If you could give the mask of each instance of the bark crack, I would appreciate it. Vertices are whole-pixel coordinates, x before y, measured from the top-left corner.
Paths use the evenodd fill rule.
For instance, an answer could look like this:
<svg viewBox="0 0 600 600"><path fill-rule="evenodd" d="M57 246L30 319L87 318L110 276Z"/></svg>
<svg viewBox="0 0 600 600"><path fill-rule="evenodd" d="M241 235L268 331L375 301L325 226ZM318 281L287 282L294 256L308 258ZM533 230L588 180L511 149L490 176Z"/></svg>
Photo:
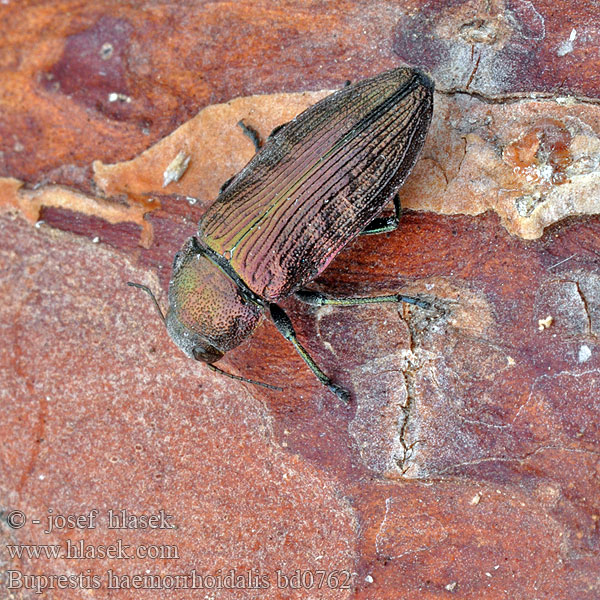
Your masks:
<svg viewBox="0 0 600 600"><path fill-rule="evenodd" d="M569 97L579 103L600 106L600 98L596 98L569 94L562 94L555 92L524 92L494 96L489 96L481 92L466 89L461 87L445 88L436 87L436 92L450 96L454 96L463 95L473 97L487 104L507 104L528 102L538 100L555 100L558 98Z"/></svg>
<svg viewBox="0 0 600 600"><path fill-rule="evenodd" d="M409 444L406 439L410 418L415 408L417 400L417 393L416 372L420 367L420 361L417 354L419 346L417 339L417 331L410 315L406 320L409 337L409 347L406 359L406 365L402 372L404 380L407 397L405 404L402 406L403 418L399 433L399 440L403 450L403 456L398 462L398 467L403 475L409 468L415 445L420 441L416 440Z"/></svg>
<svg viewBox="0 0 600 600"><path fill-rule="evenodd" d="M587 330L588 335L592 336L593 334L592 324L592 320L587 299L581 288L579 281L574 281L575 287L583 304L587 320L587 326L588 332Z"/></svg>

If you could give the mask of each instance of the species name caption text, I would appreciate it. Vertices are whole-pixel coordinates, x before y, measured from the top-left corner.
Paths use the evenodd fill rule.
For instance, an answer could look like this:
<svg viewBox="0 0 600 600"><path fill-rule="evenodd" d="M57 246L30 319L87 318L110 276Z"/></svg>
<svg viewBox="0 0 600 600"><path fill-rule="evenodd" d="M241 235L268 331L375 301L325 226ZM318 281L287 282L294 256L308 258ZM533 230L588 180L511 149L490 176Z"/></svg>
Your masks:
<svg viewBox="0 0 600 600"><path fill-rule="evenodd" d="M266 589L273 587L281 589L351 589L354 575L350 570L300 569L275 569L269 573L254 568L242 570L229 568L207 571L193 568L184 572L165 573L162 563L159 575L146 568L140 573L118 573L113 568L97 574L90 567L75 573L71 568L68 573L41 573L36 565L35 574L28 574L18 568L6 569L4 577L6 587L11 590L26 589L41 594L48 590L77 589ZM155 535L157 531L173 531L171 535L178 535L175 517L163 509L151 514L136 514L124 509L101 511L95 509L81 514L62 514L48 508L47 515L40 519L27 517L22 511L13 510L0 516L11 529L18 530L28 524L41 527L44 535L55 535L66 532L104 529L126 535L126 530L144 530ZM81 537L73 536L58 544L5 544L6 557L14 568L22 561L26 564L39 560L92 560L99 559L177 560L181 558L178 544L127 544L121 536L107 544L90 543Z"/></svg>

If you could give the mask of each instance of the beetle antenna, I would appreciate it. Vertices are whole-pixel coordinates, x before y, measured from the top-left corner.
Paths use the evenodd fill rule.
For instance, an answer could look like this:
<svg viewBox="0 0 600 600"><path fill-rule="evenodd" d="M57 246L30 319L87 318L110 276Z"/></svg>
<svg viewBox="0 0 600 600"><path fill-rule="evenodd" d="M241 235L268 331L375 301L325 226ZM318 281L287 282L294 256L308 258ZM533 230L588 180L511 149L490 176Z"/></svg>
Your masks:
<svg viewBox="0 0 600 600"><path fill-rule="evenodd" d="M214 371L222 374L233 379L249 383L269 389L280 391L283 391L283 388L254 380L231 374L211 364L207 363L208 368Z"/></svg>
<svg viewBox="0 0 600 600"><path fill-rule="evenodd" d="M142 290L148 294L152 300L159 315L163 323L166 323L165 316L155 296L149 287L142 284L131 282L127 282L127 285L138 288Z"/></svg>

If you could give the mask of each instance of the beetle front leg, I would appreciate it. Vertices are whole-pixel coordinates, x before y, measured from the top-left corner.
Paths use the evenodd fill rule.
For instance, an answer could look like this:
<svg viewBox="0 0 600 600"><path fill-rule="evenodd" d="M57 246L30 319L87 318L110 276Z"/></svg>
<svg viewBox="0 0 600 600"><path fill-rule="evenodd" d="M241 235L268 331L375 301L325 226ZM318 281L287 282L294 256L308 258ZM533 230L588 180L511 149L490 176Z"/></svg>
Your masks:
<svg viewBox="0 0 600 600"><path fill-rule="evenodd" d="M259 134L257 130L252 127L248 125L242 120L237 123L239 127L240 126L243 132L252 142L255 148L255 151L258 152L261 148L263 144Z"/></svg>
<svg viewBox="0 0 600 600"><path fill-rule="evenodd" d="M397 294L369 297L331 298L319 292L308 290L299 290L294 295L301 301L313 306L335 305L340 306L348 306L389 302L403 302L415 305L425 309L432 308L429 302L414 297Z"/></svg>
<svg viewBox="0 0 600 600"><path fill-rule="evenodd" d="M248 125L242 120L237 123L242 129L243 133L252 141L255 147L256 153L260 150L264 144L257 130L252 127ZM284 123L275 127L271 132L268 137L268 139L272 138L275 135L283 128L289 123Z"/></svg>
<svg viewBox="0 0 600 600"><path fill-rule="evenodd" d="M220 194L229 186L235 177L235 174L234 176L230 177L226 182L222 184L220 188L219 193Z"/></svg>
<svg viewBox="0 0 600 600"><path fill-rule="evenodd" d="M348 403L350 397L348 391L332 382L330 378L325 375L305 349L300 343L297 338L292 324L289 318L282 308L275 304L269 304L270 313L275 325L284 338L292 343L299 354L322 384L326 386L331 391L341 400L345 403Z"/></svg>
<svg viewBox="0 0 600 600"><path fill-rule="evenodd" d="M237 124L242 130L245 135L251 140L255 148L255 151L258 152L261 148L263 144L259 134L257 130L240 120ZM235 175L231 177L220 187L219 194L223 192L231 183L235 177Z"/></svg>
<svg viewBox="0 0 600 600"><path fill-rule="evenodd" d="M398 226L402 210L401 209L400 200L397 194L393 198L394 208L394 215L389 217L379 217L370 222L360 234L361 235L368 235L384 233L394 231Z"/></svg>

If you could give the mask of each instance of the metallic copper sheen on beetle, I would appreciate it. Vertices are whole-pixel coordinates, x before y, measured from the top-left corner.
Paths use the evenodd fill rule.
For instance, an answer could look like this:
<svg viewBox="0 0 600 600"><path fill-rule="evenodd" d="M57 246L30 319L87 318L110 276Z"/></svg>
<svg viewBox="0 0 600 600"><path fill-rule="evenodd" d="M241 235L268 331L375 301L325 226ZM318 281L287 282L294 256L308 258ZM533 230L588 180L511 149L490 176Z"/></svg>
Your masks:
<svg viewBox="0 0 600 600"><path fill-rule="evenodd" d="M424 73L408 68L399 68L350 85L315 104L283 127L277 128L247 166L223 187L219 196L200 221L197 235L187 240L174 261L166 325L173 340L189 356L211 364L251 335L266 310L281 333L292 343L322 383L347 402L348 392L332 382L319 368L297 340L290 321L276 301L293 294L314 305L372 302L378 298L334 299L301 289L318 276L344 246L361 233L378 233L396 228L397 218L377 219L384 206L392 201L417 160L430 123L433 106L433 83ZM403 300L426 306L424 301L391 295L379 301Z"/></svg>

